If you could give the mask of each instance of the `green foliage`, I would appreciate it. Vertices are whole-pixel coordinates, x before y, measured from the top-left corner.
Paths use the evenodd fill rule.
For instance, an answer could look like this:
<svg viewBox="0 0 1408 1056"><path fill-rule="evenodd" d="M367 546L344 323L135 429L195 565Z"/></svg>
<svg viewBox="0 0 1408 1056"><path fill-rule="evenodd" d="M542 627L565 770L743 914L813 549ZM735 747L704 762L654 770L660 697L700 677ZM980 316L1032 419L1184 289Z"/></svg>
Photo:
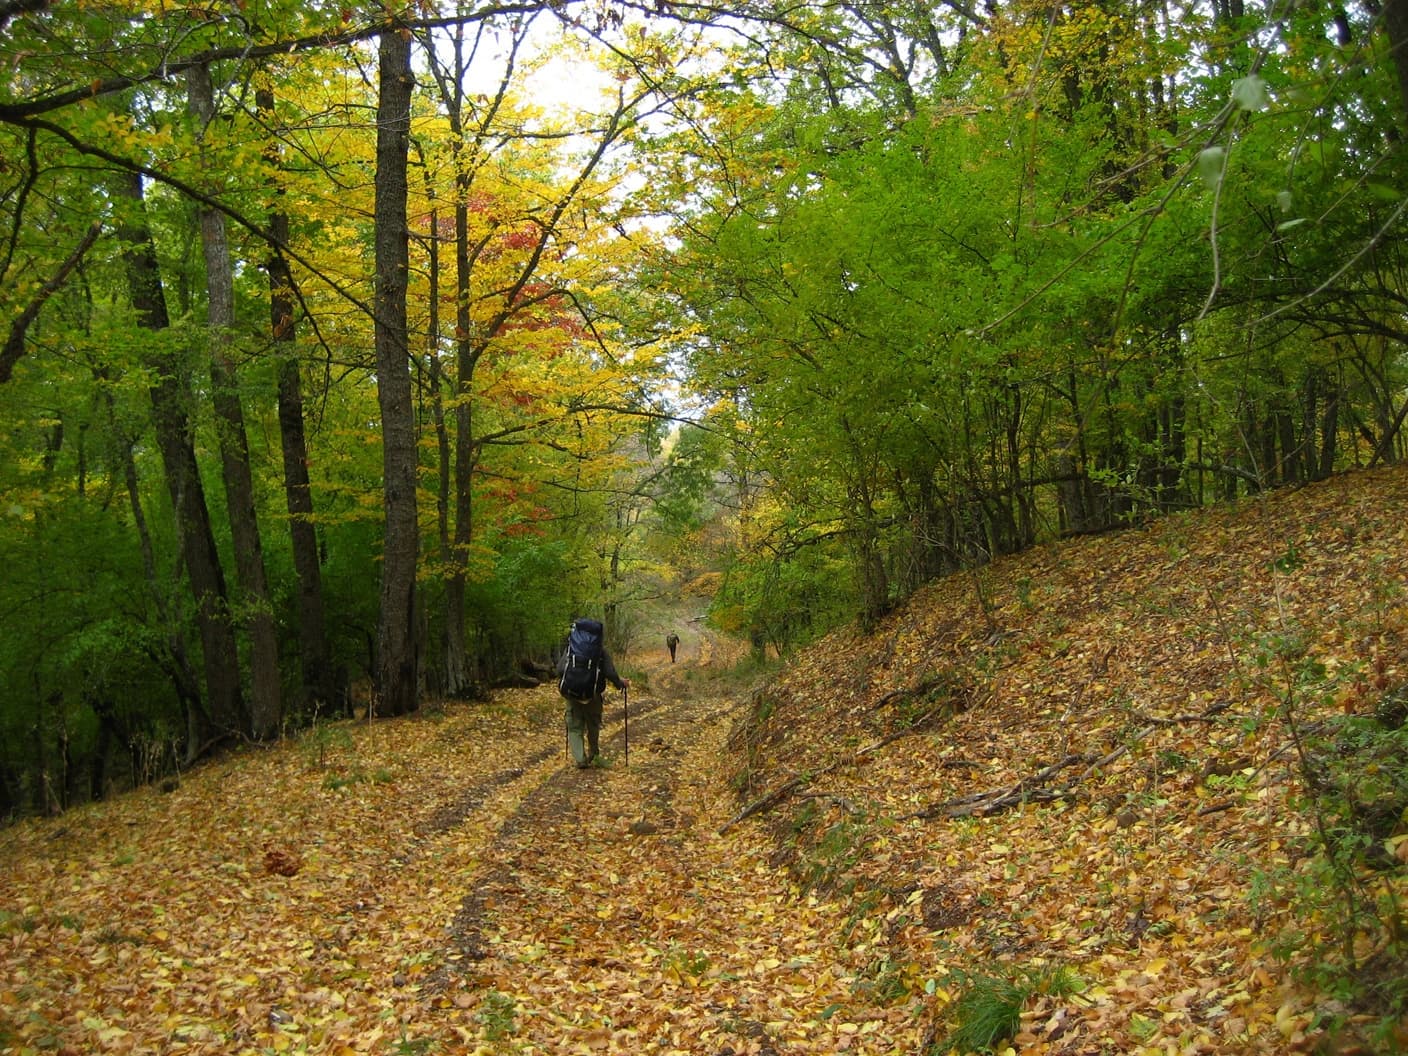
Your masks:
<svg viewBox="0 0 1408 1056"><path fill-rule="evenodd" d="M662 962L662 966L665 972L674 974L682 979L686 976L697 978L702 977L710 968L710 959L706 953L690 951L672 943L665 953Z"/></svg>
<svg viewBox="0 0 1408 1056"><path fill-rule="evenodd" d="M501 1041L515 1034L518 1009L517 1002L513 997L495 990L490 990L484 996L479 1009L475 1016L487 1040L494 1042Z"/></svg>
<svg viewBox="0 0 1408 1056"><path fill-rule="evenodd" d="M180 611L179 594L157 599L141 575L141 561L119 505L101 502L102 493L81 500L37 474L23 472L23 460L3 459L8 508L0 509L0 561L7 571L0 579L0 612L4 612L5 633L0 636L0 676L8 690L0 704L0 775L4 780L0 811L49 809L105 791L89 787L101 775L65 767L95 756L102 738L113 731L137 741L170 723L179 723L170 676L169 628L161 622L158 600ZM100 779L122 786L142 776L110 768Z"/></svg>
<svg viewBox="0 0 1408 1056"><path fill-rule="evenodd" d="M309 765L321 769L327 768L331 755L346 753L354 753L356 745L352 734L344 723L330 722L319 722L310 727L300 738L300 744Z"/></svg>
<svg viewBox="0 0 1408 1056"><path fill-rule="evenodd" d="M711 619L726 632L748 636L760 657L769 646L778 653L816 640L854 612L855 596L844 555L818 545L798 551L791 559L765 563L745 558L733 566L711 606Z"/></svg>
<svg viewBox="0 0 1408 1056"><path fill-rule="evenodd" d="M1362 673L1349 669L1331 676L1292 630L1271 640L1266 651L1278 666L1284 683L1284 719L1291 727L1304 794L1307 822L1297 868L1258 876L1250 896L1257 906L1281 899L1288 903L1294 923L1279 934L1274 948L1296 974L1319 992L1332 994L1348 1012L1324 1026L1332 1034L1352 1023L1358 1032L1390 1038L1408 1009L1408 987L1399 968L1408 954L1408 922L1397 889L1408 852L1408 756L1407 691L1400 685L1379 692L1370 715L1345 715L1301 729L1299 711L1308 700L1327 699L1337 689L1355 699L1365 691Z"/></svg>
<svg viewBox="0 0 1408 1056"><path fill-rule="evenodd" d="M872 823L863 816L848 816L828 824L822 824L822 810L815 800L808 800L793 819L791 843L795 849L795 862L793 869L802 892L826 895L849 894L855 890L856 880L850 873L860 860L874 833Z"/></svg>
<svg viewBox="0 0 1408 1056"><path fill-rule="evenodd" d="M573 600L581 591L570 588L581 572L571 567L568 547L563 541L529 537L495 537L491 534L495 552L492 573L468 585L467 598L474 633L473 638L484 656L521 656L543 646L556 644L576 614Z"/></svg>
<svg viewBox="0 0 1408 1056"><path fill-rule="evenodd" d="M30 912L16 913L11 910L0 911L0 935L7 934L16 930L28 933L35 931L40 923L39 917Z"/></svg>
<svg viewBox="0 0 1408 1056"><path fill-rule="evenodd" d="M1016 1033L1020 1022L1020 1013L1026 997L1026 992L1011 979L989 975L964 976L960 980L964 992L955 1003L951 1014L956 1024L943 1041L930 1050L936 1054L956 1050L964 1053L989 1051Z"/></svg>
<svg viewBox="0 0 1408 1056"><path fill-rule="evenodd" d="M721 438L715 433L694 429L683 429L669 453L664 477L652 513L661 536L676 546L680 539L702 529L717 512L716 474L726 465Z"/></svg>
<svg viewBox="0 0 1408 1056"><path fill-rule="evenodd" d="M777 502L756 501L748 512L768 545L742 552L744 563L789 562L823 538L853 567L858 608L869 615L930 574L1029 544L1041 531L1100 528L1283 482L1311 479L1344 462L1342 417L1315 417L1338 400L1393 407L1361 384L1378 371L1377 341L1366 333L1360 349L1310 339L1293 325L1252 336L1237 305L1258 303L1273 315L1287 311L1276 290L1309 289L1302 266L1328 276L1344 258L1331 244L1372 244L1400 192L1378 199L1336 149L1307 151L1307 121L1325 122L1344 149L1395 167L1381 149L1398 102L1387 77L1344 92L1343 53L1325 47L1324 14L1298 14L1256 75L1238 67L1254 57L1255 17L1228 34L1194 23L1150 29L1133 10L1106 18L1091 36L1000 38L963 51L963 73L950 81L912 75L900 123L891 90L872 84L839 105L821 81L798 75L778 97L740 95L700 118L737 149L723 178L695 193L669 287L712 337L691 347L692 382L708 403L730 402L744 424L740 437ZM1240 115L1208 153L1206 140L1175 135L1192 113L1216 113L1231 96ZM1147 81L1200 55L1168 102L1150 108ZM1012 96L1006 76L1014 64L1035 71L1024 91ZM1379 279L1367 276L1345 301L1370 305ZM1218 159L1210 184L1193 175L1198 157ZM1288 315L1310 320L1318 310L1309 296ZM1402 356L1392 355L1386 373L1402 376Z"/></svg>
<svg viewBox="0 0 1408 1056"><path fill-rule="evenodd" d="M910 962L898 962L886 955L875 959L860 973L853 988L856 993L879 1005L893 1004L912 995L918 975L918 966Z"/></svg>
<svg viewBox="0 0 1408 1056"><path fill-rule="evenodd" d="M947 1012L954 1025L930 1050L931 1056L940 1056L951 1051L964 1053L993 1051L1018 1031L1022 1007L1037 994L1061 997L1078 993L1084 985L1074 973L1062 966L1042 966L1035 969L1015 970L999 974L957 972L952 978L962 993Z"/></svg>
<svg viewBox="0 0 1408 1056"><path fill-rule="evenodd" d="M426 1056L438 1050L438 1044L433 1039L413 1039L404 1033L391 1048L391 1052L397 1056Z"/></svg>

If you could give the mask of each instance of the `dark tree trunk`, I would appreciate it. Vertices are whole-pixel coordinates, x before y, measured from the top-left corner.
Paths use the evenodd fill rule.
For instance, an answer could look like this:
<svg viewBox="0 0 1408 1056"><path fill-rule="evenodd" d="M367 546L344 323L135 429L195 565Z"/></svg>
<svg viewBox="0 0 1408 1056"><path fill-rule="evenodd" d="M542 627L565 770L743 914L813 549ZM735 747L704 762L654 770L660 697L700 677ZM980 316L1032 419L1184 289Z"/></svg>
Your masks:
<svg viewBox="0 0 1408 1056"><path fill-rule="evenodd" d="M870 628L889 610L889 579L885 564L872 490L864 477L866 471L863 459L856 457L856 469L857 479L850 489L853 521L852 528L855 569L860 597L862 626Z"/></svg>
<svg viewBox="0 0 1408 1056"><path fill-rule="evenodd" d="M276 244L266 264L270 288L270 331L278 363L278 408L286 506L289 516L290 543L298 588L298 625L304 702L316 713L323 713L341 696L328 643L306 437L300 366L296 346L294 286L291 270L279 247L289 244L289 218L280 208L272 208L268 226ZM261 88L256 94L256 106L262 114L274 115L275 99L271 90Z"/></svg>
<svg viewBox="0 0 1408 1056"><path fill-rule="evenodd" d="M1300 451L1296 435L1294 415L1283 403L1278 405L1274 414L1275 431L1280 451L1279 463L1280 467L1279 479L1281 484L1294 484L1300 482Z"/></svg>
<svg viewBox="0 0 1408 1056"><path fill-rule="evenodd" d="M1257 468L1258 490L1274 486L1277 480L1278 464L1274 415L1269 411L1248 435L1257 436L1260 450L1260 464ZM1258 420L1253 416L1253 422Z"/></svg>
<svg viewBox="0 0 1408 1056"><path fill-rule="evenodd" d="M108 761L114 745L123 744L126 739L125 732L117 722L113 703L106 699L93 699L88 702L98 721L98 731L95 749L90 759L88 779L89 799L102 800L106 798L108 789Z"/></svg>
<svg viewBox="0 0 1408 1056"><path fill-rule="evenodd" d="M122 429L105 368L94 366L93 370L103 407L106 412L123 473L125 488L142 559L144 579L160 626L166 635L166 652L159 655L158 663L170 676L184 715L199 710L200 704L199 684L189 656L184 630L172 612L166 589L166 578L159 574L154 546L141 498L140 483L134 451L134 441Z"/></svg>
<svg viewBox="0 0 1408 1056"><path fill-rule="evenodd" d="M472 57L465 54L462 34L455 34L452 63L447 70L431 59L432 69L438 81L449 125L451 158L454 179L455 335L454 371L450 382L455 400L453 451L442 408L437 404L437 434L441 447L440 544L446 567L443 673L443 692L459 697L472 687L467 638L467 563L474 530L471 486L475 456L472 407L474 371L483 348L472 317L470 277L473 263L469 235L469 202L473 180L465 131L465 80ZM430 262L438 281L438 255Z"/></svg>
<svg viewBox="0 0 1408 1056"><path fill-rule="evenodd" d="M1333 473L1337 449L1337 438L1340 395L1338 383L1333 379L1329 381L1321 423L1321 440L1317 468L1316 479L1325 480Z"/></svg>
<svg viewBox="0 0 1408 1056"><path fill-rule="evenodd" d="M224 215L212 207L196 206L206 271L208 337L213 407L239 587L251 648L251 697L249 734L258 741L278 734L282 717L278 642L257 517L246 429L237 373L228 349L235 322L234 284ZM214 119L213 89L207 65L192 66L187 75L190 110L204 131Z"/></svg>
<svg viewBox="0 0 1408 1056"><path fill-rule="evenodd" d="M1400 95L1400 118L1403 130L1408 133L1408 0L1385 0L1382 9L1382 19L1388 37L1392 59L1395 64Z"/></svg>
<svg viewBox="0 0 1408 1056"><path fill-rule="evenodd" d="M429 322L431 336L427 353L427 379L432 392L431 411L436 440L437 466L436 525L440 556L447 570L453 567L453 549L449 515L452 465L451 444L444 404L445 380L437 350L438 320L437 308L439 273L438 254L432 238L430 271L431 303ZM463 633L462 620L457 628L451 613L453 607L450 603L451 583L446 581L446 614L442 637L442 652L441 691L452 694L449 685L455 680L454 672L462 667L463 653Z"/></svg>
<svg viewBox="0 0 1408 1056"><path fill-rule="evenodd" d="M1035 538L1035 528L1034 519L1027 492L1022 483L1021 433L1022 417L1025 409L1020 388L1015 385L1009 385L1007 391L1006 455L1008 484L1011 490L1011 503L1016 508L1012 519L1014 527L1013 553L1031 545Z"/></svg>
<svg viewBox="0 0 1408 1056"><path fill-rule="evenodd" d="M389 29L380 37L375 190L375 344L383 445L385 527L378 648L378 687L380 712L390 715L406 714L416 708L419 679L419 645L416 612L416 573L418 546L416 481L417 453L409 358L406 296L408 276L407 173L412 77L410 66L411 36L405 29Z"/></svg>
<svg viewBox="0 0 1408 1056"><path fill-rule="evenodd" d="M214 539L195 452L188 410L194 399L185 367L173 353L159 352L152 356L155 380L150 390L155 428L181 543L182 557L196 605L196 619L201 640L207 697L205 707L188 706L186 755L188 763L204 751L211 736L221 738L237 734L244 726L236 637L230 616L224 578ZM130 201L130 214L120 231L131 299L139 325L155 333L166 330L169 324L155 247L145 221L141 177L135 173L124 174L116 190Z"/></svg>
<svg viewBox="0 0 1408 1056"><path fill-rule="evenodd" d="M455 236L455 332L454 409L455 431L452 466L454 515L447 553L449 572L446 588L444 690L450 697L462 694L470 685L466 636L466 596L468 551L473 539L472 481L474 457L472 398L474 374L479 356L471 305L471 253L469 235L469 201L472 179L465 152L463 77L467 68L460 41L456 39L454 79L442 82L452 139L451 147L455 186L454 220Z"/></svg>

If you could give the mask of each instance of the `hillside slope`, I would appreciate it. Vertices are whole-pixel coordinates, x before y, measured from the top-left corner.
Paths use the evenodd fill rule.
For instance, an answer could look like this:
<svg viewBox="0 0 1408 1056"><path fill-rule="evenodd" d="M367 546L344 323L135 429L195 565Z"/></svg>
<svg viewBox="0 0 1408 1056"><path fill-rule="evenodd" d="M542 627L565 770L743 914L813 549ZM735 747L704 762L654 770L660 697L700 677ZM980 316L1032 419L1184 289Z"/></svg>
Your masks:
<svg viewBox="0 0 1408 1056"><path fill-rule="evenodd" d="M1355 1019L1364 1034L1386 1009L1375 985L1402 975L1381 931L1349 926L1350 910L1405 891L1403 735L1371 722L1360 748L1334 724L1398 699L1408 673L1408 471L1387 468L1156 522L1146 529L1046 547L928 587L872 634L836 633L800 659L755 701L755 720L733 742L748 759L744 816L769 818L798 881L820 892L842 892L856 905L858 940L871 946L876 976L897 989L952 969L1038 983L1064 965L1088 985L1077 999L1029 996L1016 1045L1022 1052L1306 1052L1318 1025L1336 1017ZM1379 829L1363 838L1379 871L1352 857L1339 875L1310 860L1313 814L1296 810L1305 764L1333 781L1353 783L1360 811L1321 806L1341 828L1378 806ZM1295 987L1296 971L1334 954L1348 940L1359 963L1357 1007ZM957 974L936 987L931 1038L943 1039L981 1004ZM1338 1045L1408 1050L1408 1033L1359 1040L1352 1026L1336 1035Z"/></svg>

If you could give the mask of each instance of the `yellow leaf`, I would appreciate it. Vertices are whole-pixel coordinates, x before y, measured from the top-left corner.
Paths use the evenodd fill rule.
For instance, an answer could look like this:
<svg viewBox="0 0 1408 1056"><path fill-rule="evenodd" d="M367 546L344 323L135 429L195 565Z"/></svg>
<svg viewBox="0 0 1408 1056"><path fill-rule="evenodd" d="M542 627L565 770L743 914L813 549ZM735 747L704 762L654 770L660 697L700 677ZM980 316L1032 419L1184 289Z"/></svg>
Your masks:
<svg viewBox="0 0 1408 1056"><path fill-rule="evenodd" d="M1281 1005L1276 1012L1274 1022L1277 1029L1284 1037L1288 1038L1300 1028L1302 1017L1296 1014L1295 1008L1288 1002Z"/></svg>

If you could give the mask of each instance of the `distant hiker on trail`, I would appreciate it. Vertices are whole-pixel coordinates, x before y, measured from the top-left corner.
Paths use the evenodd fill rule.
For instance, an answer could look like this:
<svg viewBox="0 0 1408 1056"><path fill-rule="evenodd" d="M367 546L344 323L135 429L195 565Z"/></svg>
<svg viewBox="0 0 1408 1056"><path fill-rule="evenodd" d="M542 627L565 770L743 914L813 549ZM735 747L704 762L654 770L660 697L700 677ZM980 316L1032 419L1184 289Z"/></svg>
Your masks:
<svg viewBox="0 0 1408 1056"><path fill-rule="evenodd" d="M573 623L567 644L556 666L559 677L559 690L567 702L565 713L568 747L577 768L586 768L599 754L599 736L604 706L603 693L608 682L624 692L630 681L621 678L604 646L604 627L599 621L579 617Z"/></svg>
<svg viewBox="0 0 1408 1056"><path fill-rule="evenodd" d="M676 652L680 639L677 634L672 632L666 638L666 644L669 651L672 663L674 663L676 658Z"/></svg>

